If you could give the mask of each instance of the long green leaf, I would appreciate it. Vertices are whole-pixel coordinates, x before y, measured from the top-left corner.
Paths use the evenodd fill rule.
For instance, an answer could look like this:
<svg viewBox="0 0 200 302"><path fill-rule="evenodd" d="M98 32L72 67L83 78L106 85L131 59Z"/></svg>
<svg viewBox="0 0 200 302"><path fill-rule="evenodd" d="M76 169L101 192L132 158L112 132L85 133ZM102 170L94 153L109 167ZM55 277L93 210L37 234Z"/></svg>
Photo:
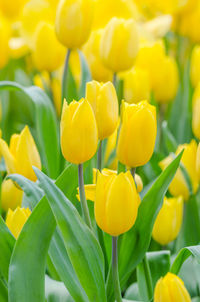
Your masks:
<svg viewBox="0 0 200 302"><path fill-rule="evenodd" d="M0 90L6 89L12 91L18 91L24 93L30 99L34 106L35 110L35 125L37 133L37 137L40 151L44 167L45 167L49 176L55 178L59 175L60 169L60 151L59 144L57 123L55 111L50 100L43 90L37 87L33 86L27 88L20 85L14 82L4 81L0 83Z"/></svg>
<svg viewBox="0 0 200 302"><path fill-rule="evenodd" d="M40 203L35 208L31 215L25 224L16 242L11 259L9 270L9 282L8 286L9 302L34 302L36 301L45 302L45 278L46 258L50 241L56 226L55 220L52 214L48 203L46 199L42 199Z"/></svg>
<svg viewBox="0 0 200 302"><path fill-rule="evenodd" d="M46 176L42 172L35 168L35 172L47 197L48 200L56 219L58 225L63 237L66 248L72 264L81 283L90 301L99 301L103 302L106 301L104 278L104 266L103 255L98 242L90 229L86 225L75 208L53 182L53 181Z"/></svg>
<svg viewBox="0 0 200 302"><path fill-rule="evenodd" d="M2 279L0 279L0 301L3 302L7 302L8 300L8 290Z"/></svg>
<svg viewBox="0 0 200 302"><path fill-rule="evenodd" d="M119 253L119 272L120 280L122 288L135 268L142 260L145 254L148 249L150 243L153 226L158 213L162 205L162 201L179 165L183 151L176 157L176 158L160 175L153 184L149 190L144 197L139 208L137 219L135 224L130 231L124 234L121 240L120 248ZM113 297L112 278L110 272L107 282L107 294L109 298L108 301L113 301Z"/></svg>
<svg viewBox="0 0 200 302"><path fill-rule="evenodd" d="M198 246L192 246L183 248L179 253L175 259L173 263L171 268L171 272L175 274L178 274L180 270L182 265L186 259L192 255L196 258L199 263L200 263L200 245L196 245Z"/></svg>
<svg viewBox="0 0 200 302"><path fill-rule="evenodd" d="M65 285L61 282L60 282L53 280L47 276L45 276L45 294L47 301L48 302L75 302L71 297L68 292L64 286Z"/></svg>

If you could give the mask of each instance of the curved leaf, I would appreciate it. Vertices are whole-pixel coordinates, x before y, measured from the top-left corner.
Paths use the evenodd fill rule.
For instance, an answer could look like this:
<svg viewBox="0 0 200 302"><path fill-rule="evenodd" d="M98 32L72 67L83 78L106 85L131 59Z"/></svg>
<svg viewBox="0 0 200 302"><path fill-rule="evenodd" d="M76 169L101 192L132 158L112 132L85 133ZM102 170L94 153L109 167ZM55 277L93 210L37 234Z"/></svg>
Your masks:
<svg viewBox="0 0 200 302"><path fill-rule="evenodd" d="M47 301L48 302L74 302L74 301L69 294L64 285L62 282L59 282L52 279L47 276L45 276L45 294Z"/></svg>
<svg viewBox="0 0 200 302"><path fill-rule="evenodd" d="M24 93L31 100L34 105L35 109L35 123L39 145L41 155L43 164L47 171L48 175L53 178L57 177L60 171L60 149L59 144L57 123L55 111L49 98L44 92L43 90L35 86L28 87L24 87L14 82L4 81L0 83L0 90L5 89L12 91L18 91Z"/></svg>
<svg viewBox="0 0 200 302"><path fill-rule="evenodd" d="M175 259L173 263L170 271L175 274L178 274L180 270L182 265L186 259L192 255L196 258L199 263L200 263L200 245L196 245L198 246L192 246L183 248L179 253Z"/></svg>
<svg viewBox="0 0 200 302"><path fill-rule="evenodd" d="M42 199L40 203L36 207L25 224L16 242L11 259L9 270L9 282L8 286L9 302L34 302L36 301L45 302L45 279L46 258L50 241L56 226L55 220L52 214L48 203L46 199Z"/></svg>
<svg viewBox="0 0 200 302"><path fill-rule="evenodd" d="M1 278L0 281L0 301L3 302L7 302L8 300L8 290L6 286L2 280Z"/></svg>
<svg viewBox="0 0 200 302"><path fill-rule="evenodd" d="M53 212L59 228L62 234L63 238L69 257L79 279L90 301L99 301L103 302L106 301L104 278L104 264L102 252L98 242L90 229L86 225L78 213L76 209L71 203L52 181L45 175L42 172L35 168L35 172L39 180L48 200Z"/></svg>

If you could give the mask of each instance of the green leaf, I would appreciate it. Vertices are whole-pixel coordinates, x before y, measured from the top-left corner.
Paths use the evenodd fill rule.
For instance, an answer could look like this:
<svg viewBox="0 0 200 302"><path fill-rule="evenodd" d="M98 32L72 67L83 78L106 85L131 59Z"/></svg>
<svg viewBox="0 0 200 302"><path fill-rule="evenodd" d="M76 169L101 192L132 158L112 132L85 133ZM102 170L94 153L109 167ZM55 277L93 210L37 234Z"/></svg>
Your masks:
<svg viewBox="0 0 200 302"><path fill-rule="evenodd" d="M11 234L5 223L1 217L0 218L0 276L1 274L7 283L8 279L8 273L10 260L12 253L13 248L15 243L15 239Z"/></svg>
<svg viewBox="0 0 200 302"><path fill-rule="evenodd" d="M39 180L48 200L56 219L59 228L62 234L63 238L69 257L79 279L90 301L106 301L104 278L104 266L103 255L98 242L90 229L86 225L78 213L76 209L71 203L52 181L45 175L42 172L35 168L35 172Z"/></svg>
<svg viewBox="0 0 200 302"><path fill-rule="evenodd" d="M80 51L79 50L79 54L81 65L81 71L82 75L81 79L81 83L79 91L79 98L85 97L85 95L86 83L92 80L92 78L89 68L88 64L82 52Z"/></svg>
<svg viewBox="0 0 200 302"><path fill-rule="evenodd" d="M1 278L0 279L0 301L3 302L7 302L8 300L8 290L5 284Z"/></svg>
<svg viewBox="0 0 200 302"><path fill-rule="evenodd" d="M162 205L162 201L179 165L183 151L176 157L176 158L160 175L153 184L152 186L144 197L139 208L137 219L135 224L130 231L129 231L122 236L120 244L119 257L119 273L122 290L126 282L135 268L142 260L145 254L148 249L150 243L153 226L158 213ZM111 272L107 281L107 288L108 300L112 302L113 296L112 281Z"/></svg>
<svg viewBox="0 0 200 302"><path fill-rule="evenodd" d="M183 248L179 253L175 259L173 263L170 271L175 274L177 275L179 272L182 265L186 259L192 255L196 258L199 263L200 263L200 245L196 245L198 246L192 246Z"/></svg>
<svg viewBox="0 0 200 302"><path fill-rule="evenodd" d="M9 302L34 302L36 301L45 302L45 283L44 276L45 278L46 258L51 238L56 226L54 217L51 212L49 205L46 199L42 199L40 203L36 207L25 224L16 242L11 259L9 270L9 282L8 286Z"/></svg>
<svg viewBox="0 0 200 302"><path fill-rule="evenodd" d="M62 282L59 282L52 279L47 276L45 276L45 296L47 300L47 302L75 302L69 294L64 285Z"/></svg>
<svg viewBox="0 0 200 302"><path fill-rule="evenodd" d="M141 300L140 297L139 293L138 284L136 281L135 283L134 283L128 287L128 288L125 293L124 298L128 300L134 300L138 301Z"/></svg>
<svg viewBox="0 0 200 302"><path fill-rule="evenodd" d="M27 88L20 85L14 82L4 81L0 83L0 90L6 89L12 91L17 91L21 92L27 96L31 101L34 106L35 110L35 126L39 145L40 155L41 155L43 164L47 171L48 175L53 178L57 177L60 171L60 151L58 135L58 130L56 116L55 111L51 102L47 95L40 88L33 86Z"/></svg>
<svg viewBox="0 0 200 302"><path fill-rule="evenodd" d="M173 135L170 131L168 127L168 125L166 121L163 121L162 126L162 130L164 142L167 149L169 153L171 152L175 152L178 146L178 145Z"/></svg>

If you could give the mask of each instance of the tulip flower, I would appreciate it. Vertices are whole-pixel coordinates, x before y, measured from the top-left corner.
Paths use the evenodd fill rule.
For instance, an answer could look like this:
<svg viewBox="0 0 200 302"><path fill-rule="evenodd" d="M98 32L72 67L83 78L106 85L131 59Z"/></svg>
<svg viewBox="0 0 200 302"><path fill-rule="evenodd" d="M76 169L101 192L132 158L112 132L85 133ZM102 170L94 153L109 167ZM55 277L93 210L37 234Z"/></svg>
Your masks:
<svg viewBox="0 0 200 302"><path fill-rule="evenodd" d="M147 101L143 101L136 104L132 104L124 103L123 110L122 121L122 125L120 131L117 148L117 157L120 162L129 167L133 167L134 168L146 164L150 159L153 153L156 137L157 130L156 113L156 108L148 103Z"/></svg>
<svg viewBox="0 0 200 302"><path fill-rule="evenodd" d="M86 90L86 99L88 100L92 107L96 118L98 130L98 134L100 141L110 136L115 130L117 126L118 122L118 100L116 92L114 87L112 83L108 82L104 84L96 81L92 81L87 83Z"/></svg>
<svg viewBox="0 0 200 302"><path fill-rule="evenodd" d="M196 45L193 50L192 52L191 61L190 72L190 76L193 87L196 87L198 84L200 80L200 46L198 45Z"/></svg>
<svg viewBox="0 0 200 302"><path fill-rule="evenodd" d="M0 18L0 46L1 44L0 51L0 69L1 69L8 63L9 57L9 47L10 29L8 23L2 18Z"/></svg>
<svg viewBox="0 0 200 302"><path fill-rule="evenodd" d="M199 181L200 181L200 142L198 145L196 159L196 169Z"/></svg>
<svg viewBox="0 0 200 302"><path fill-rule="evenodd" d="M195 91L193 96L192 105L192 129L195 136L199 139L200 139L200 83L196 86Z"/></svg>
<svg viewBox="0 0 200 302"><path fill-rule="evenodd" d="M184 152L181 161L182 165L183 165L186 172L188 174L189 180L188 180L191 184L191 188L189 188L189 185L181 168L178 168L174 178L171 183L169 187L170 192L174 197L183 196L184 200L186 201L188 200L191 193L196 193L198 188L198 176L196 168L197 143L193 140L188 144L181 145L177 148L176 155L179 154L184 148ZM159 164L162 170L163 170L173 161L173 157L174 156L170 155L163 160L162 160ZM192 190L192 192L189 191Z"/></svg>
<svg viewBox="0 0 200 302"><path fill-rule="evenodd" d="M133 66L135 58L138 52L139 46L139 40L137 27L133 19L126 20L124 19L112 18L106 27L102 36L100 47L100 54L102 61L107 68L111 70L115 73L121 71L128 70Z"/></svg>
<svg viewBox="0 0 200 302"><path fill-rule="evenodd" d="M6 18L12 19L16 19L20 14L23 7L28 0L9 0L11 1L0 0L0 10Z"/></svg>
<svg viewBox="0 0 200 302"><path fill-rule="evenodd" d="M20 37L12 37L9 41L9 49L10 57L14 59L18 59L26 56L29 52L30 51L27 43L26 42L24 38Z"/></svg>
<svg viewBox="0 0 200 302"><path fill-rule="evenodd" d="M182 224L183 216L183 199L182 197L172 198L166 198L165 196L164 200L163 205L156 219L154 226L152 235L154 239L155 240L162 245L165 245L176 239L179 233Z"/></svg>
<svg viewBox="0 0 200 302"><path fill-rule="evenodd" d="M129 171L118 175L113 174L109 175L101 174L100 171L97 180L96 192L95 205L95 216L98 226L104 231L109 234L113 236L117 236L127 231L134 225L137 215L138 207L140 202L140 198L137 192L133 178Z"/></svg>
<svg viewBox="0 0 200 302"><path fill-rule="evenodd" d="M12 211L10 208L8 211L6 219L6 224L15 238L17 239L24 225L31 213L30 209L28 208L20 208L18 207L14 210L16 211Z"/></svg>
<svg viewBox="0 0 200 302"><path fill-rule="evenodd" d="M58 5L56 17L56 33L59 41L65 46L70 49L76 48L80 48L87 40L89 36L91 29L93 17L93 0L61 0Z"/></svg>
<svg viewBox="0 0 200 302"><path fill-rule="evenodd" d="M179 302L191 302L191 299L189 294L187 290L184 285L183 281L177 276L171 273L167 273L166 277L161 277L157 282L155 289L154 296L154 302L159 302L163 301L168 302L176 301Z"/></svg>
<svg viewBox="0 0 200 302"><path fill-rule="evenodd" d="M92 76L93 79L102 82L106 82L112 80L112 72L104 66L100 58L100 43L103 32L102 28L101 30L96 30L91 33L90 37L86 43L83 47L83 53L85 54L87 61L89 65Z"/></svg>
<svg viewBox="0 0 200 302"><path fill-rule="evenodd" d="M13 182L12 180L8 179L9 180L5 180L2 182L1 191L1 206L4 211L6 211L10 208L11 210L15 210L16 208L21 206L22 202L23 195L23 191L17 188L17 187Z"/></svg>
<svg viewBox="0 0 200 302"><path fill-rule="evenodd" d="M38 26L35 35L35 42L33 54L34 64L35 62L36 67L39 71L43 71L45 70L50 72L54 71L60 67L63 64L65 56L65 49L58 41L55 34L53 25L43 22L41 22ZM46 51L46 47L48 44L48 51Z"/></svg>
<svg viewBox="0 0 200 302"><path fill-rule="evenodd" d="M74 101L68 105L66 101L64 102L62 111L60 133L61 131L61 147L64 158L68 161L75 164L80 164L92 158L95 153L96 153L98 141L98 133L96 121L92 108L88 101L86 99L82 99L78 102Z"/></svg>
<svg viewBox="0 0 200 302"><path fill-rule="evenodd" d="M12 135L9 148L7 144L3 139L0 139L0 151L5 161L8 174L16 173L20 174L33 181L37 179L34 171L32 166L38 167L36 168L41 169L41 163L39 154L33 138L29 130L28 126L25 127L20 134L16 134Z"/></svg>
<svg viewBox="0 0 200 302"><path fill-rule="evenodd" d="M137 103L141 101L146 99L150 99L150 92L151 92L149 76L148 72L145 69L135 68L129 71L122 74L121 77L124 81L124 96L125 100L129 103Z"/></svg>

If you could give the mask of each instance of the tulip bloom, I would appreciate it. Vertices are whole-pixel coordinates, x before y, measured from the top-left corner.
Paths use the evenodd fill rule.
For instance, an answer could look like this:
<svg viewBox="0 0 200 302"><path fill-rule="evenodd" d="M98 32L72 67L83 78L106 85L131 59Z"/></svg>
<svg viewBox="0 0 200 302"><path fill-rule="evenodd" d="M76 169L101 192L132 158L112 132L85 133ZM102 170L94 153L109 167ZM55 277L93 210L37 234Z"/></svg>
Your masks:
<svg viewBox="0 0 200 302"><path fill-rule="evenodd" d="M28 0L9 0L11 1L0 0L0 10L6 18L13 19L15 19L20 16L19 15L24 5Z"/></svg>
<svg viewBox="0 0 200 302"><path fill-rule="evenodd" d="M32 166L38 167L36 168L41 169L41 163L39 154L36 145L27 125L20 134L16 134L12 135L9 148L7 144L3 139L0 139L0 151L5 161L8 174L16 173L20 174L33 181L35 181L37 178L34 171Z"/></svg>
<svg viewBox="0 0 200 302"><path fill-rule="evenodd" d="M141 101L146 99L150 99L150 92L151 92L149 76L148 72L145 69L135 68L123 74L122 73L121 77L124 81L124 96L125 100L129 103L137 103Z"/></svg>
<svg viewBox="0 0 200 302"><path fill-rule="evenodd" d="M98 130L98 134L100 141L110 136L115 130L117 126L118 122L118 100L115 88L111 82L103 83L102 84L96 81L92 81L87 83L86 90L86 99L88 100L92 107L96 118Z"/></svg>
<svg viewBox="0 0 200 302"><path fill-rule="evenodd" d="M8 23L2 18L0 20L0 46L1 44L0 51L0 69L1 69L8 63L9 57L9 45L10 31Z"/></svg>
<svg viewBox="0 0 200 302"><path fill-rule="evenodd" d="M68 105L66 101L64 101L61 119L60 131L61 135L61 147L64 158L68 161L75 164L80 164L92 158L95 153L96 153L98 141L98 133L96 121L92 108L88 101L82 98L79 102L73 101Z"/></svg>
<svg viewBox="0 0 200 302"><path fill-rule="evenodd" d="M141 166L147 163L150 159L153 153L156 137L157 129L156 112L156 108L148 103L147 101L143 101L137 104L130 104L125 103L122 109L123 113L122 118L122 124L119 136L117 148L117 154L118 160L129 167L136 167Z"/></svg>
<svg viewBox="0 0 200 302"><path fill-rule="evenodd" d="M198 84L200 80L200 46L198 45L196 45L193 50L192 53L191 59L190 76L193 87L196 87Z"/></svg>
<svg viewBox="0 0 200 302"><path fill-rule="evenodd" d="M118 175L110 174L112 175L104 175L99 172L97 180L96 192L95 205L95 215L96 221L99 227L104 231L109 234L113 236L117 236L129 230L134 224L137 217L138 208L140 201L139 195L136 190L135 184L132 176L130 172L122 173Z"/></svg>
<svg viewBox="0 0 200 302"><path fill-rule="evenodd" d="M172 241L176 239L180 230L182 224L183 214L183 200L182 196L177 198L164 198L163 206L162 207L156 219L154 226L152 235L154 239L162 245L165 245Z"/></svg>
<svg viewBox="0 0 200 302"><path fill-rule="evenodd" d="M124 19L112 18L106 27L102 36L100 47L100 54L102 61L106 67L114 72L124 71L129 69L133 66L135 58L138 52L139 46L139 40L137 28L135 23L133 19L126 20Z"/></svg>
<svg viewBox="0 0 200 302"><path fill-rule="evenodd" d="M35 35L35 42L33 54L34 64L35 62L36 67L39 71L43 71L45 70L51 72L56 70L57 69L63 64L65 56L65 49L59 42L56 37L53 25L43 22L41 22L38 26ZM48 44L48 51L46 51L46 48Z"/></svg>
<svg viewBox="0 0 200 302"><path fill-rule="evenodd" d="M194 194L197 192L198 186L198 176L196 168L197 143L193 140L188 144L181 145L177 148L176 155L178 155L184 148L184 152L181 161L188 174L192 186L192 190ZM171 183L169 187L169 190L172 195L176 197L180 196L184 196L183 197L185 201L189 199L190 193L191 193L186 180L183 173L179 167L174 178ZM163 170L173 161L173 157L174 156L170 155L163 160L159 163L159 164L162 170Z"/></svg>
<svg viewBox="0 0 200 302"><path fill-rule="evenodd" d="M2 182L1 191L1 206L4 211L6 211L10 208L11 210L15 210L15 208L20 207L22 202L23 195L23 191L17 188L17 187L13 182L12 180L8 179L9 180L5 180Z"/></svg>
<svg viewBox="0 0 200 302"><path fill-rule="evenodd" d="M195 91L193 96L192 105L192 129L195 136L199 139L200 139L200 83L196 86Z"/></svg>
<svg viewBox="0 0 200 302"><path fill-rule="evenodd" d="M61 0L59 4L57 9L56 20L56 33L59 41L65 46L70 49L76 48L80 48L87 40L89 36L91 29L93 17L93 0Z"/></svg>
<svg viewBox="0 0 200 302"><path fill-rule="evenodd" d="M31 213L30 209L29 208L25 209L26 208L20 208L18 207L14 210L16 211L12 211L10 208L8 211L6 219L6 224L15 238L17 239L24 225Z"/></svg>
<svg viewBox="0 0 200 302"><path fill-rule="evenodd" d="M196 169L199 181L200 181L200 142L198 145L196 159Z"/></svg>
<svg viewBox="0 0 200 302"><path fill-rule="evenodd" d="M191 302L191 299L189 294L187 290L184 285L183 281L177 276L171 273L167 273L166 277L161 277L158 281L155 288L154 297L154 302L162 302L160 301L170 302L174 301L181 302Z"/></svg>

